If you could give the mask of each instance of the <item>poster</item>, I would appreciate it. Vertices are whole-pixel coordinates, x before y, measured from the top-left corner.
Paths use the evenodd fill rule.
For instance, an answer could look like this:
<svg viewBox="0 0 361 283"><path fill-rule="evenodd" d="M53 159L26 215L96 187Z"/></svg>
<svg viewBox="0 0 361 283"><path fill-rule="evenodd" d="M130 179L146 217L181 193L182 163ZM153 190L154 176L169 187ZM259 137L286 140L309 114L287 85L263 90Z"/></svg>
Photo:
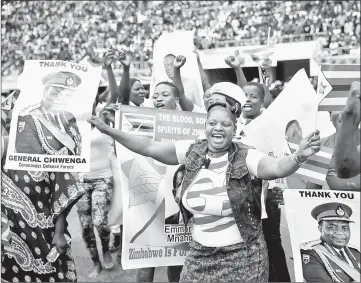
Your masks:
<svg viewBox="0 0 361 283"><path fill-rule="evenodd" d="M304 69L298 71L273 103L257 118L245 126L244 132L250 144L266 154L271 154L276 157L283 157L285 149L285 139L287 132L293 130L294 135L292 139L299 141L310 133L315 130L317 110L319 100L310 82Z"/></svg>
<svg viewBox="0 0 361 283"><path fill-rule="evenodd" d="M355 281L360 282L360 251L360 193L356 192L321 190L286 190L284 194L286 215L291 241L294 261L295 279L298 283L304 281L311 282L332 282L332 279L343 280L335 282L351 282L354 280L347 279L347 272L353 273L349 269L358 269L358 277ZM344 250L347 255L345 260L348 266L344 268L344 263L339 263L339 259L335 259L332 255L338 255L333 252L338 249ZM325 221L319 222L320 218ZM355 272L351 275L357 275Z"/></svg>
<svg viewBox="0 0 361 283"><path fill-rule="evenodd" d="M154 46L152 76L150 86L150 98L154 91L155 87L158 83L163 81L172 82L173 80L173 64L175 57L181 55L186 57L186 63L181 69L181 77L186 96L199 107L203 108L203 89L201 79L197 62L196 55L193 51L194 50L193 37L193 32L189 31L179 31L171 33L163 33L156 42ZM149 98L145 103L146 107L154 108L152 101Z"/></svg>
<svg viewBox="0 0 361 283"><path fill-rule="evenodd" d="M14 106L5 169L11 169L37 171L68 172L89 172L90 168L90 124L85 120L91 116L92 107L98 88L101 71L101 67L92 67L65 61L47 60L26 60L23 72L18 79L20 94Z"/></svg>
<svg viewBox="0 0 361 283"><path fill-rule="evenodd" d="M185 228L183 224L167 224L172 216L176 216L179 211L172 193L172 181L174 173L179 166L168 166L149 158L134 153L117 143L116 148L117 154L120 164L120 168L123 208L123 223L124 227L122 251L122 269L131 269L147 267L182 265L188 248L188 243L191 239L191 232L189 227ZM177 140L187 140L192 139L196 140L199 136L204 134L204 127L206 119L205 114L157 109L151 109L127 106L121 106L116 118L116 127L127 133L144 137L152 140L165 142Z"/></svg>

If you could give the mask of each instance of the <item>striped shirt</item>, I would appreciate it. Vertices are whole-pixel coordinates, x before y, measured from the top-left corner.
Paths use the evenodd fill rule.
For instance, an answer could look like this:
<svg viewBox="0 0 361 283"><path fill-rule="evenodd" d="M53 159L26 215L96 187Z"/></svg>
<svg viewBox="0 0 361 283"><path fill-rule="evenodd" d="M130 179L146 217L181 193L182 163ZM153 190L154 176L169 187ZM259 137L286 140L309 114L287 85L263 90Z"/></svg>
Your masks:
<svg viewBox="0 0 361 283"><path fill-rule="evenodd" d="M182 202L185 208L193 214L194 220L192 231L192 235L193 239L204 246L211 247L222 247L232 245L243 241L236 223L231 207L226 187L226 172L228 165L228 154L218 158L211 158L207 156L211 161L208 168L202 168L183 195ZM246 159L247 166L251 177L257 176L257 169L259 161L266 155L251 148L248 152ZM177 141L175 143L178 161L181 165L185 160L185 153L193 141Z"/></svg>

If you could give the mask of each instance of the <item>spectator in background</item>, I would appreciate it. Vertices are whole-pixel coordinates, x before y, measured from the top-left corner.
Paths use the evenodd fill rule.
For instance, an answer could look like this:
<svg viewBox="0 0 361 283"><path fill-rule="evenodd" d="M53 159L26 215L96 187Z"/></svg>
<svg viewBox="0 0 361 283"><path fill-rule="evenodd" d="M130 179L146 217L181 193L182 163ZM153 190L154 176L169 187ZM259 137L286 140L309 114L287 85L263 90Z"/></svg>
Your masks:
<svg viewBox="0 0 361 283"><path fill-rule="evenodd" d="M71 58L77 62L85 56L85 51L80 55L78 50L86 50L88 42L94 44L95 49L108 48L109 44L114 44L117 49L126 48L132 57L139 61L149 60L152 56L151 51L154 41L165 31L172 31L181 29L194 30L198 48L203 49L230 45L223 40L240 40L236 45L264 44L268 27L284 35L292 35L289 41L304 40L299 35L310 29L307 38L320 32L336 35L338 43L342 41L342 34L348 34L359 38L360 20L360 6L359 1L350 1L350 5L341 9L337 3L333 1L326 2L321 4L317 1L298 1L277 3L273 1L256 2L252 1L234 1L230 3L199 1L178 2L171 6L169 1L154 2L149 1L144 9L137 9L133 1L101 2L80 1L73 3L65 1L60 1L51 4L40 1L20 2L14 3L3 3L2 8L3 21L2 30L2 74L7 75L21 71L24 59L50 59L58 57L60 42L65 41ZM102 20L93 14L100 11L105 11ZM360 46L356 38L355 45ZM170 18L169 14L178 15ZM40 12L43 8L47 12ZM122 23L115 20L122 19Z"/></svg>

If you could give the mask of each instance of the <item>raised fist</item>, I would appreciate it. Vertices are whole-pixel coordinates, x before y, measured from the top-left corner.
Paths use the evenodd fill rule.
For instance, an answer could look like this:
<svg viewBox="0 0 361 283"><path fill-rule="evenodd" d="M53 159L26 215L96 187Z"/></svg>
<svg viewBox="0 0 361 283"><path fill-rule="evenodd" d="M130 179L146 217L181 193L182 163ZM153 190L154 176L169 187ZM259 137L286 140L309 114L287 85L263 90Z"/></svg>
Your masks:
<svg viewBox="0 0 361 283"><path fill-rule="evenodd" d="M225 63L231 67L233 68L237 68L242 66L243 64L244 66L245 61L244 57L241 57L239 52L237 49L234 53L234 56L229 56L225 58Z"/></svg>
<svg viewBox="0 0 361 283"><path fill-rule="evenodd" d="M186 62L186 57L185 57L181 55L180 55L176 57L174 61L174 68L180 69Z"/></svg>

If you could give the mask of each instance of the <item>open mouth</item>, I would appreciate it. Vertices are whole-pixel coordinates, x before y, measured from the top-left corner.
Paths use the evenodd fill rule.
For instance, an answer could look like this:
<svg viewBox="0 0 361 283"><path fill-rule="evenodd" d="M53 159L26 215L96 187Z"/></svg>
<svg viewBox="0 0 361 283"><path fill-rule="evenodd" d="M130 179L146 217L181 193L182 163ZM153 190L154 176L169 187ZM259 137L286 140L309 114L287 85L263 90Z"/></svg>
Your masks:
<svg viewBox="0 0 361 283"><path fill-rule="evenodd" d="M222 142L224 138L224 136L220 134L213 134L212 137L215 142Z"/></svg>
<svg viewBox="0 0 361 283"><path fill-rule="evenodd" d="M244 110L246 111L250 111L252 108L253 107L249 104L245 104L243 107Z"/></svg>
<svg viewBox="0 0 361 283"><path fill-rule="evenodd" d="M164 109L165 105L162 103L157 103L156 106L156 108L160 109Z"/></svg>

